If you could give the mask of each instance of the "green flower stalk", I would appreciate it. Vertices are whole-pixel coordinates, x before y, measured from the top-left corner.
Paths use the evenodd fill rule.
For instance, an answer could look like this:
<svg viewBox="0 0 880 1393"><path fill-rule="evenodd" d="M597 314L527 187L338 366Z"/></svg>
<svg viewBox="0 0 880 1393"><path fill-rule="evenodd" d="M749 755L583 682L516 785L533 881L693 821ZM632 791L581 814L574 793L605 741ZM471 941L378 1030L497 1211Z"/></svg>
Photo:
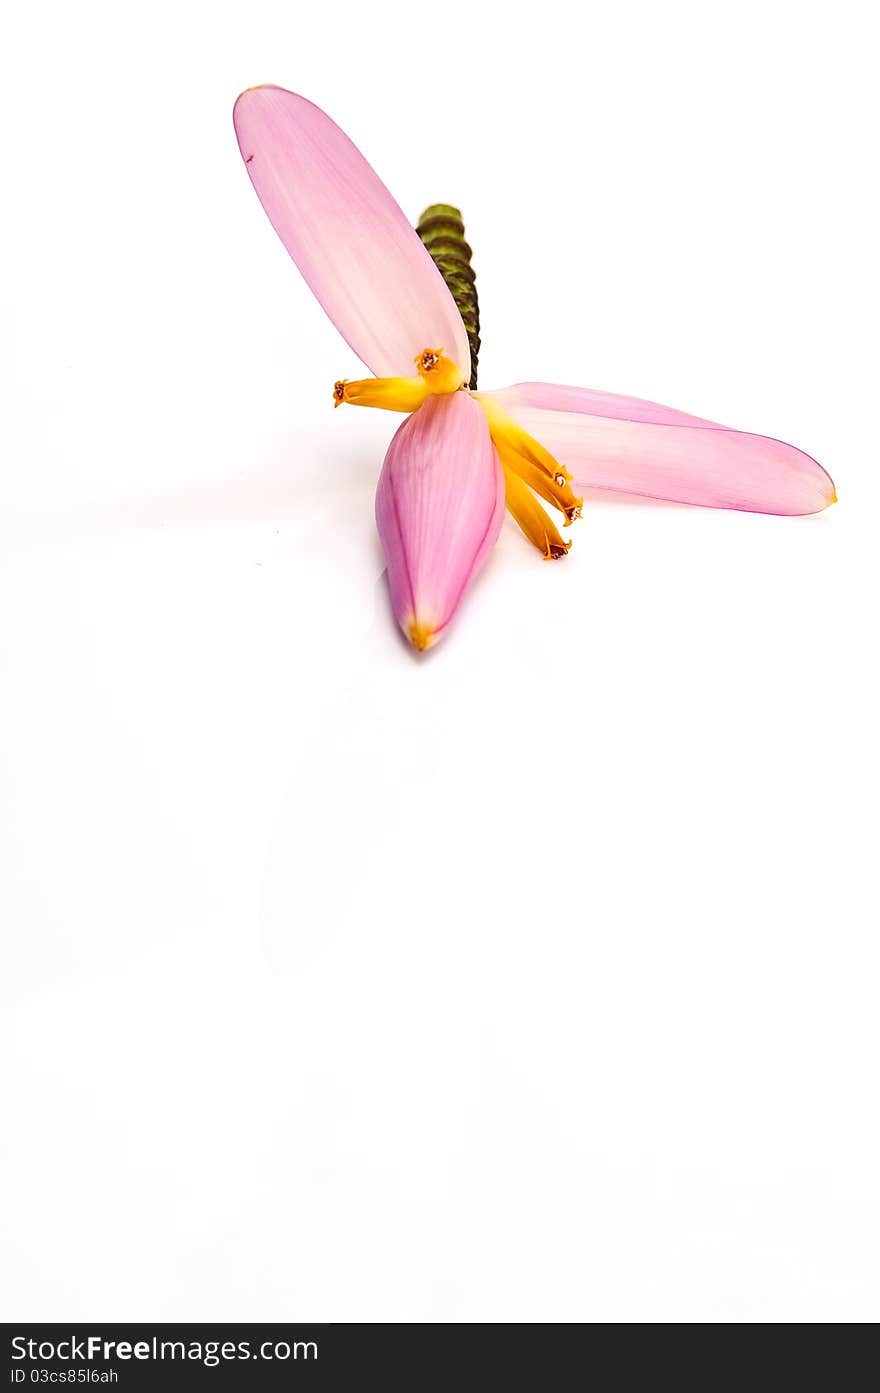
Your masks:
<svg viewBox="0 0 880 1393"><path fill-rule="evenodd" d="M466 329L470 348L471 368L469 386L471 390L477 389L477 367L480 344L479 305L474 273L471 263L472 251L464 237L465 229L460 210L451 205L437 203L426 208L419 219L416 231L442 275L454 299Z"/></svg>

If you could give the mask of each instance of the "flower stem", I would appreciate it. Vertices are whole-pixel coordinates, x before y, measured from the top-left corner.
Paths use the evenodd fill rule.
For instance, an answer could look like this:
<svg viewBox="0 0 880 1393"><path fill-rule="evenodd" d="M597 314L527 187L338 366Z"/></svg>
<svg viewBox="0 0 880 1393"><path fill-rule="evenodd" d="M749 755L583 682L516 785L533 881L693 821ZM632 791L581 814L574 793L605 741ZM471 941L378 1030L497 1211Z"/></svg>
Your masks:
<svg viewBox="0 0 880 1393"><path fill-rule="evenodd" d="M416 231L443 276L459 310L468 336L471 360L471 375L469 385L472 390L477 388L477 366L480 343L479 307L474 272L471 265L472 250L464 238L464 227L460 210L448 204L434 204L425 209L419 220Z"/></svg>

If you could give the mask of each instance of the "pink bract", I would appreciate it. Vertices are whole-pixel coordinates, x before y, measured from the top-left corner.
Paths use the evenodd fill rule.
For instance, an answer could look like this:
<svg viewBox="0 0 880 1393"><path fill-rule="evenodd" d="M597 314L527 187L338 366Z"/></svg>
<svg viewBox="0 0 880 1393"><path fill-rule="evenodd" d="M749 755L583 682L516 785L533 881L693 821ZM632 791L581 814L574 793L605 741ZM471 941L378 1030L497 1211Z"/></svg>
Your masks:
<svg viewBox="0 0 880 1393"><path fill-rule="evenodd" d="M407 636L418 648L432 647L448 624L498 536L505 510L504 478L481 407L465 392L432 397L402 423L389 446L376 493L376 521L385 554L393 613Z"/></svg>
<svg viewBox="0 0 880 1393"><path fill-rule="evenodd" d="M242 92L234 108L234 124L243 159L258 196L275 229L324 310L358 356L376 376L412 375L415 356L427 346L442 347L469 378L470 358L466 332L450 292L415 231L382 182L352 142L326 114L304 98L274 86L263 86Z"/></svg>
<svg viewBox="0 0 880 1393"><path fill-rule="evenodd" d="M774 438L733 430L669 408L625 396L551 384L526 383L489 393L520 426L537 439L573 473L575 488L609 490L698 505L788 515L816 513L836 500L834 485L826 470L807 454Z"/></svg>

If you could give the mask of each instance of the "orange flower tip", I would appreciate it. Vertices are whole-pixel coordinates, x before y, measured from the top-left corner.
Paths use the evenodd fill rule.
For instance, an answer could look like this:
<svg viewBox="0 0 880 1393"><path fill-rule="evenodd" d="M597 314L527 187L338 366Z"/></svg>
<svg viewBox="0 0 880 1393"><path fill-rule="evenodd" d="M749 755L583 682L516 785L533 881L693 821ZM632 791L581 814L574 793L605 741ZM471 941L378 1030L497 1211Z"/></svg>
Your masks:
<svg viewBox="0 0 880 1393"><path fill-rule="evenodd" d="M554 476L554 481L557 487L562 488L574 477L566 470L561 467Z"/></svg>
<svg viewBox="0 0 880 1393"><path fill-rule="evenodd" d="M419 376L427 385L431 393L440 394L456 391L463 385L464 380L460 371L454 361L447 357L442 347L434 348L426 347L414 359Z"/></svg>
<svg viewBox="0 0 880 1393"><path fill-rule="evenodd" d="M412 645L419 651L426 651L434 645L439 637L435 629L414 619L409 622L407 629L407 635Z"/></svg>
<svg viewBox="0 0 880 1393"><path fill-rule="evenodd" d="M441 347L436 349L426 348L413 360L421 372L427 373L436 369L445 350Z"/></svg>
<svg viewBox="0 0 880 1393"><path fill-rule="evenodd" d="M576 499L573 505L565 509L565 526L569 526L574 521L579 519L582 515L583 499Z"/></svg>
<svg viewBox="0 0 880 1393"><path fill-rule="evenodd" d="M548 542L547 549L543 556L544 561L556 560L564 558L568 553L572 544L570 541L565 543Z"/></svg>
<svg viewBox="0 0 880 1393"><path fill-rule="evenodd" d="M342 404L345 399L345 388L346 384L345 380L339 380L334 384L333 395L335 408Z"/></svg>

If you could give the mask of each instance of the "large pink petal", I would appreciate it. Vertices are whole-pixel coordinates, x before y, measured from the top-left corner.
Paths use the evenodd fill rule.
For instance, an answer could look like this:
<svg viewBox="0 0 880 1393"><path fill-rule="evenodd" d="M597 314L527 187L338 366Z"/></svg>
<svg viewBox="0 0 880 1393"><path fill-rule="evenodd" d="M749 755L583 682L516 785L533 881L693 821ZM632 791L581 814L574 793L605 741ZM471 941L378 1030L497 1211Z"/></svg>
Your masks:
<svg viewBox="0 0 880 1393"><path fill-rule="evenodd" d="M272 85L242 92L235 105L233 123L251 181L275 229L321 305L358 356L376 376L412 375L415 356L426 347L443 348L469 378L470 364L467 335L453 299L433 261L396 202L356 147L325 113L304 98Z"/></svg>
<svg viewBox="0 0 880 1393"><path fill-rule="evenodd" d="M639 399L552 384L524 383L488 394L574 474L575 487L627 492L655 498L700 505L788 515L815 513L835 500L834 484L827 473L814 459L789 444L767 437L737 431Z"/></svg>
<svg viewBox="0 0 880 1393"><path fill-rule="evenodd" d="M385 553L393 612L408 638L419 648L429 647L440 637L497 538L505 511L504 480L482 409L466 392L429 397L400 427L389 446L376 495L376 521Z"/></svg>

